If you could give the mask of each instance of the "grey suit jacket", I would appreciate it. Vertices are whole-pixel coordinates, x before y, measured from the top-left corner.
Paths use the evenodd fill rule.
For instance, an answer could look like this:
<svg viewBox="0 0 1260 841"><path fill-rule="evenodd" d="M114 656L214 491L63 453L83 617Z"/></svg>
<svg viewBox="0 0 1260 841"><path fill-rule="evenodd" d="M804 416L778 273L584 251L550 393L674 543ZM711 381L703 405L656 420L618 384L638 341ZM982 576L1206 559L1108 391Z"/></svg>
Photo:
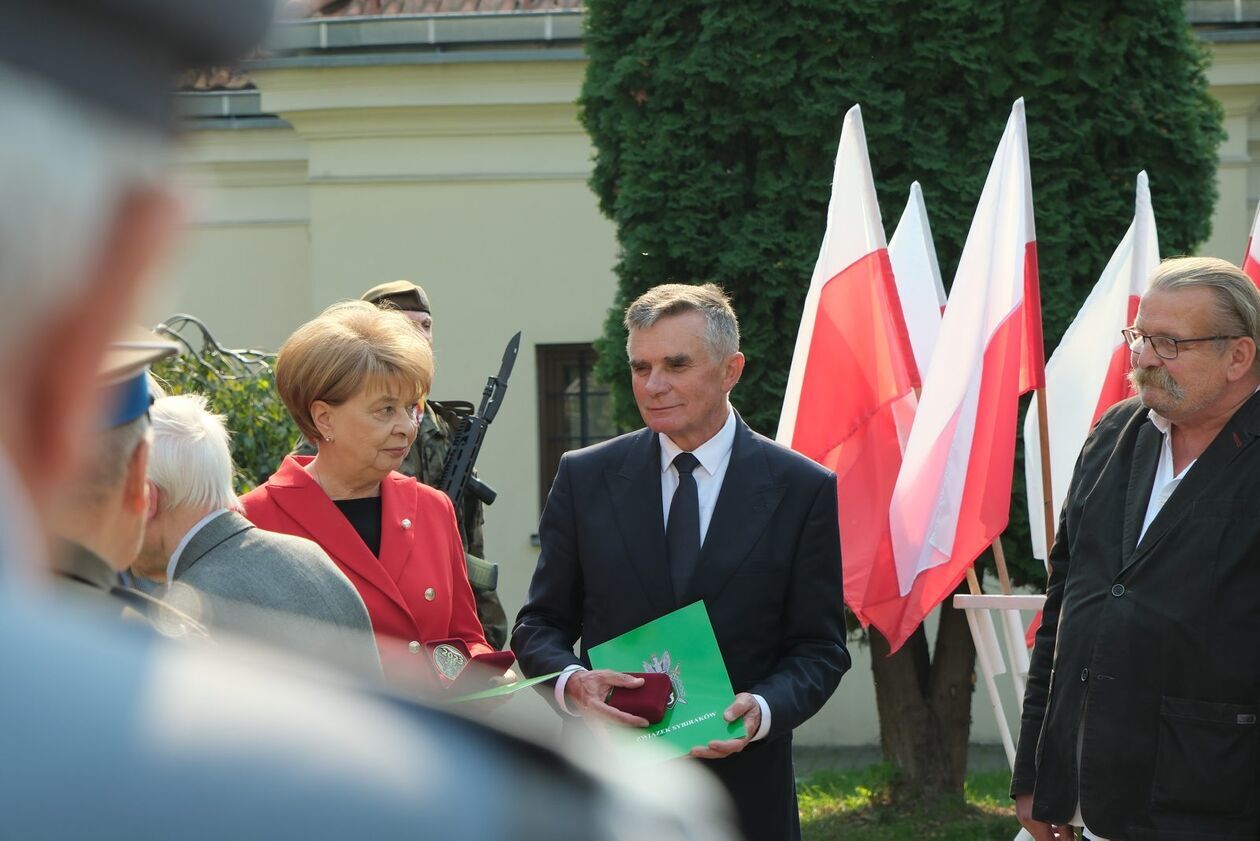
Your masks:
<svg viewBox="0 0 1260 841"><path fill-rule="evenodd" d="M192 537L177 560L169 599L186 611L191 606L210 628L244 635L346 668L360 675L380 675L380 662L367 610L356 589L319 546L307 539L260 530L238 513L228 512L212 520Z"/></svg>

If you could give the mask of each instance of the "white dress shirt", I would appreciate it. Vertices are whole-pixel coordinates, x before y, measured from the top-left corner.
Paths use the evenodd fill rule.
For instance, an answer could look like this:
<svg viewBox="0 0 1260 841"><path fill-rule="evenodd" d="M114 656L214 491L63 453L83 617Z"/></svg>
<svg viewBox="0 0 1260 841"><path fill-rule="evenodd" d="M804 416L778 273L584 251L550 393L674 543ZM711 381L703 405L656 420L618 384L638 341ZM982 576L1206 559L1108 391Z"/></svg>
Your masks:
<svg viewBox="0 0 1260 841"><path fill-rule="evenodd" d="M693 473L696 482L699 506L700 540L703 544L730 460L736 429L734 411L729 410L726 422L715 435L691 452L700 461ZM673 463L676 456L683 452L667 435L658 434L660 445L662 506L664 523L667 527L670 508L674 494L679 484L679 474Z"/></svg>
<svg viewBox="0 0 1260 841"><path fill-rule="evenodd" d="M1197 458L1188 463L1179 473L1174 474L1174 462L1171 443L1171 422L1151 409L1147 414L1151 421L1162 434L1162 443L1156 473L1143 523L1139 536L1139 543L1149 527L1169 498L1179 485L1189 470L1196 462Z"/></svg>
<svg viewBox="0 0 1260 841"><path fill-rule="evenodd" d="M700 462L692 474L696 480L699 508L701 546L704 541L730 461L736 430L736 418L733 409L728 406L728 414L725 424L716 434L691 452ZM673 496L679 484L678 470L673 466L673 460L683 450L665 434L658 433L661 455L661 483L662 505L666 527ZM749 741L755 741L765 738L770 730L771 712L763 696L753 694L761 712L761 724ZM555 688L555 697L561 709L575 715L566 703L564 691L570 674L585 667L575 664L565 669L558 679Z"/></svg>
<svg viewBox="0 0 1260 841"><path fill-rule="evenodd" d="M228 509L224 508L219 508L207 514L190 528L180 540L168 561L166 573L166 582L168 589L174 582L173 577L176 569L178 560L189 543L198 532L220 515L227 513Z"/></svg>

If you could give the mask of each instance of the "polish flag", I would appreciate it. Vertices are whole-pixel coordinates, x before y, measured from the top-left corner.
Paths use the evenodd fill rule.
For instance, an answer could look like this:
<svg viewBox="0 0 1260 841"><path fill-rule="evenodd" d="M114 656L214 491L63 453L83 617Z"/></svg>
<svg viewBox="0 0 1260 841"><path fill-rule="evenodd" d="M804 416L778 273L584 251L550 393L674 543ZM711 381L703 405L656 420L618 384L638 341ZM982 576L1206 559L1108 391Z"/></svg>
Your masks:
<svg viewBox="0 0 1260 841"><path fill-rule="evenodd" d="M1243 271L1250 276L1255 283L1260 287L1260 206L1258 206L1251 231L1248 240L1246 252L1242 265Z"/></svg>
<svg viewBox="0 0 1260 841"><path fill-rule="evenodd" d="M864 624L867 592L880 569L886 578L893 565L887 513L901 458L903 443L913 417L918 376L887 249L858 105L846 114L837 155L825 234L804 305L776 440L836 472L846 603Z"/></svg>
<svg viewBox="0 0 1260 841"><path fill-rule="evenodd" d="M926 372L938 337L941 319L946 303L946 297L920 185L917 181L911 184L908 202L888 246L888 251L917 367L920 372Z"/></svg>
<svg viewBox="0 0 1260 841"><path fill-rule="evenodd" d="M887 598L866 607L871 620L896 651L914 631L926 615L958 586L971 564L1008 525L1019 396L1045 383L1033 208L1023 99L1016 100L976 210L941 326L936 352L928 371L889 511L896 577L881 594Z"/></svg>
<svg viewBox="0 0 1260 841"><path fill-rule="evenodd" d="M1137 175L1134 219L1046 366L1046 387L1053 510L1056 517L1064 502L1077 457L1092 427L1108 408L1133 394L1127 378L1132 363L1120 331L1134 322L1140 297L1148 288L1150 277L1159 264L1157 233L1146 172ZM1029 522L1035 558L1046 559L1038 407L1034 402L1027 413L1023 429Z"/></svg>

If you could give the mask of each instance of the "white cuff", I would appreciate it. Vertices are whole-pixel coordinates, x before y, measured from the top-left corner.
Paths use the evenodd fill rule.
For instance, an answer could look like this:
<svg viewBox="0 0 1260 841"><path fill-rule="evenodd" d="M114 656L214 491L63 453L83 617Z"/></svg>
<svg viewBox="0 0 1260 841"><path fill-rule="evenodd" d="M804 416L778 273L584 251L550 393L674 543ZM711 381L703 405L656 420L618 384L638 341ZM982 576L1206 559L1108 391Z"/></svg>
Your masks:
<svg viewBox="0 0 1260 841"><path fill-rule="evenodd" d="M585 671L586 669L579 664L574 664L565 668L557 679L555 687L555 696L557 704L562 711L571 716L577 717L578 713L573 712L567 705L565 695L565 689L570 676L577 671ZM762 702L763 706L763 710L765 710L764 702Z"/></svg>
<svg viewBox="0 0 1260 841"><path fill-rule="evenodd" d="M761 740L767 737L771 726L771 713L767 702L761 695L753 694L752 696L759 705L761 712L761 718L760 725L756 733L751 736L750 742Z"/></svg>

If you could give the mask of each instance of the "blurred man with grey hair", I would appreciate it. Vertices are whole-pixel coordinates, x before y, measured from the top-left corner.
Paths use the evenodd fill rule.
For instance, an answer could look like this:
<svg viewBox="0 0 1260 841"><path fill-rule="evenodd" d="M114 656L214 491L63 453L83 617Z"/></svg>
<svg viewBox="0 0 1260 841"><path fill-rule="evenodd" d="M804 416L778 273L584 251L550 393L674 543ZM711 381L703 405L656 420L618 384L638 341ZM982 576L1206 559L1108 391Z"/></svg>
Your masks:
<svg viewBox="0 0 1260 841"><path fill-rule="evenodd" d="M1044 617L1032 655L1011 792L1022 824L1036 839L1071 838L1075 826L1094 839L1200 839L1255 838L1260 832L1258 725L1260 678L1255 655L1260 648L1260 490L1260 291L1235 265L1213 258L1172 258L1157 268L1131 327L1124 329L1137 396L1116 405L1100 418L1079 456L1052 549Z"/></svg>
<svg viewBox="0 0 1260 841"><path fill-rule="evenodd" d="M270 4L253 0L0 0L0 332L0 675L0 834L16 838L281 838L324 839L412 837L554 839L576 833L588 838L720 838L724 824L703 784L666 769L636 788L580 768L549 751L444 713L376 697L313 674L290 674L292 663L233 646L181 647L152 634L119 628L32 584L47 555L51 522L81 465L81 443L108 412L94 384L105 346L131 318L148 271L172 235L178 216L162 172L172 123L167 87L180 68L231 61L256 44L270 16Z"/></svg>
<svg viewBox="0 0 1260 841"><path fill-rule="evenodd" d="M131 572L167 586L166 599L214 629L241 634L372 677L380 676L380 662L367 610L356 589L320 547L308 540L258 529L241 515L232 484L233 467L224 417L210 413L205 396L189 394L159 397L151 408L152 438L148 462L149 492L144 538Z"/></svg>

